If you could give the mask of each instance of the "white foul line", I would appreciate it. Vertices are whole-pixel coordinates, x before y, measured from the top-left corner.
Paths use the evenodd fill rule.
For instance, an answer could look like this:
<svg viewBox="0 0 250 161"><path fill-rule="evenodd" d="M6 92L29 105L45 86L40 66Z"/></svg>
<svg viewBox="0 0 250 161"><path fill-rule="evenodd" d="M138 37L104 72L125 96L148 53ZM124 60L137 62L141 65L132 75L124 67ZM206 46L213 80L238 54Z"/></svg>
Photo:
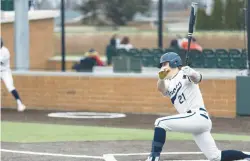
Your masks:
<svg viewBox="0 0 250 161"><path fill-rule="evenodd" d="M123 153L119 154L118 153L116 154L107 154L103 155L103 159L106 161L118 161L115 158L115 156L136 156L149 155L149 153L135 153L121 154ZM162 155L178 155L176 154L184 155L193 154L197 155L200 154L204 154L201 152L166 152L164 153L164 152L160 154ZM207 160L196 160L199 161L209 161Z"/></svg>
<svg viewBox="0 0 250 161"><path fill-rule="evenodd" d="M104 154L103 157L99 156L80 155L78 155L63 154L57 153L48 153L38 152L26 151L12 150L4 149L0 149L1 152L12 153L24 154L35 155L47 156L62 157L80 158L86 158L97 159L101 159L107 161L117 161L114 156L125 156L142 155L149 155L149 153L137 153L119 154ZM192 155L204 154L201 152L167 152L163 153L160 154L164 155L176 155L178 154L183 155L194 154ZM193 160L196 161L209 161L207 160ZM244 152L249 154L250 154L250 152ZM174 161L176 160L171 160ZM178 161L180 161L179 159ZM185 161L184 159L183 161Z"/></svg>
<svg viewBox="0 0 250 161"><path fill-rule="evenodd" d="M106 161L118 161L115 158L115 156L136 156L149 155L149 153L131 153L125 154L119 153L121 154L115 153L117 154L105 154L103 155L103 159ZM177 154L182 155L195 155L204 154L201 152L164 152L160 154L163 155L179 155ZM209 161L207 160L191 160L194 161ZM246 152L244 153L250 154L250 152ZM172 161L176 161L178 160L172 160ZM182 161L186 161L188 160L183 160ZM181 160L179 160L177 161L181 161Z"/></svg>
<svg viewBox="0 0 250 161"><path fill-rule="evenodd" d="M86 158L99 159L103 159L103 157L97 156L80 155L73 155L67 154L51 153L44 153L40 152L24 151L11 150L5 149L0 149L1 152L14 153L24 154L35 155L47 156L62 157L80 158Z"/></svg>
<svg viewBox="0 0 250 161"><path fill-rule="evenodd" d="M195 155L204 154L201 152L164 152L160 154L163 155L179 155L177 154L184 155L190 155L191 154ZM129 156L138 155L136 156L141 155L148 155L151 153L132 153L124 154L120 153L122 154L110 154L108 155L119 156Z"/></svg>
<svg viewBox="0 0 250 161"><path fill-rule="evenodd" d="M106 161L117 161L114 156L115 155L109 154L105 154L104 156L103 154L103 159ZM210 161L208 160L187 160L190 161ZM166 160L169 161L188 161L186 160ZM123 156L121 155L116 155L119 156ZM139 154L143 154L145 153L141 153ZM175 153L170 153L173 154Z"/></svg>

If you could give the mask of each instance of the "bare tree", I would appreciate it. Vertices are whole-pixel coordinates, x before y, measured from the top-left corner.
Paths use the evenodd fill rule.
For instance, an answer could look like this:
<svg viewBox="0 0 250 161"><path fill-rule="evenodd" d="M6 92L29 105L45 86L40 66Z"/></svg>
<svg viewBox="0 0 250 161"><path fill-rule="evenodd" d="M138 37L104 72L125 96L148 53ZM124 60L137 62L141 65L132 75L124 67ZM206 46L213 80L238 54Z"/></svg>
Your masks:
<svg viewBox="0 0 250 161"><path fill-rule="evenodd" d="M53 7L51 1L52 0L35 0L35 8L38 9L52 9Z"/></svg>

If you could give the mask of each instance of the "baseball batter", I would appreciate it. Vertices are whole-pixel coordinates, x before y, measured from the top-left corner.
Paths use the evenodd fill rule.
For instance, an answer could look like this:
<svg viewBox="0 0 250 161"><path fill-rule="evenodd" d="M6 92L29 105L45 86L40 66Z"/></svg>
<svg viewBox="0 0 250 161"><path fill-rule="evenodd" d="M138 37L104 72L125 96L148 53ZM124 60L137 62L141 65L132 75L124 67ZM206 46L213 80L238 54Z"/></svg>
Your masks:
<svg viewBox="0 0 250 161"><path fill-rule="evenodd" d="M159 161L161 152L163 147L165 143L166 135L166 131L173 131L178 132L191 133L196 143L200 149L204 154L210 161L228 161L239 160L243 159L250 160L250 156L240 151L230 150L223 151L219 150L210 132L212 127L212 123L203 101L202 95L200 91L198 83L200 83L202 79L202 75L193 69L188 66L182 67L182 63L181 59L177 53L170 52L163 55L160 60L160 70L158 74L159 78L157 84L158 89L162 94L162 95L170 98L172 103L178 112L179 114L172 116L170 116L159 118L155 121L154 137L153 139L151 152L147 160L148 161Z"/></svg>
<svg viewBox="0 0 250 161"><path fill-rule="evenodd" d="M17 103L17 110L20 112L24 111L26 107L23 104L20 98L18 93L13 84L13 80L10 67L10 55L9 51L3 44L2 38L1 40L0 58L0 64L1 78L5 84L5 85L8 90L14 97Z"/></svg>

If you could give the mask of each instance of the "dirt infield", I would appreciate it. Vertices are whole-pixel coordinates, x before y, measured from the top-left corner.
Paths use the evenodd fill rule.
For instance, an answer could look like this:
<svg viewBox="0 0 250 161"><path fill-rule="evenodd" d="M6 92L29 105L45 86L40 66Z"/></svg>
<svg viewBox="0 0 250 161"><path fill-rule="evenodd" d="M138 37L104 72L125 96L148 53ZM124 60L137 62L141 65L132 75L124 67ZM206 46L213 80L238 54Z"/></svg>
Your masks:
<svg viewBox="0 0 250 161"><path fill-rule="evenodd" d="M105 141L91 142L87 142L59 142L37 143L14 143L2 142L2 152L1 159L4 161L79 161L96 161L100 160L111 161L134 161L145 160L147 156L146 154L150 151L151 141ZM123 118L109 119L84 119L84 121L80 119L47 118L47 114L56 111L42 111L30 110L23 113L17 113L16 110L2 109L2 115L1 120L8 121L26 122L47 123L57 124L78 125L110 126L124 128L129 128L152 129L154 121L160 115L147 115L127 114L127 117ZM163 151L162 160L195 160L206 159L201 153L193 153L200 151L193 141L167 141ZM213 124L213 132L240 134L250 135L250 117L241 118L232 119L212 118ZM239 149L245 151L250 151L249 142L237 142L221 141L216 143L222 149ZM190 152L185 154L184 152ZM113 155L106 155L111 154Z"/></svg>
<svg viewBox="0 0 250 161"><path fill-rule="evenodd" d="M147 141L133 141L133 145L131 145L131 141L118 141L114 142L110 141L106 142L56 142L58 143L20 144L17 143L13 144L7 143L2 143L2 148L7 149L18 149L19 151L23 151L30 152L28 151L36 152L40 152L54 154L71 154L71 157L63 156L33 155L13 153L2 153L2 161L40 161L90 161L104 160L93 158L98 156L103 158L103 154L124 154L124 156L115 156L116 161L142 161L146 160L147 155L141 153L149 153L150 149L151 142ZM162 160L194 160L207 159L201 154L191 153L200 151L194 143L195 142L185 141L180 142L178 141L168 141L164 147L163 151L169 153L161 155ZM222 149L236 149L240 147L240 149L245 151L249 151L248 143L240 142L234 142L233 144L229 142L218 142L217 145ZM181 152L190 152L190 154L181 154ZM89 156L91 158L84 158L83 155ZM179 154L174 154L174 152L179 152ZM137 154L131 155L133 153Z"/></svg>

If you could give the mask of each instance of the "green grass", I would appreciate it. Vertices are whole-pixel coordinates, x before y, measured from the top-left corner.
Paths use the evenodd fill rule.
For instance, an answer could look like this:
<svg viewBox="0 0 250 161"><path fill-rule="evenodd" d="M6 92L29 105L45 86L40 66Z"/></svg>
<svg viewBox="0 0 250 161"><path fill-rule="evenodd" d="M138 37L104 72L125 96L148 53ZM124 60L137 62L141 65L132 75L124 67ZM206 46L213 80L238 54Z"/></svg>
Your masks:
<svg viewBox="0 0 250 161"><path fill-rule="evenodd" d="M67 36L82 35L80 34L87 35L101 35L99 34L106 35L112 35L115 33L119 34L134 35L138 35L136 34L143 35L157 35L157 29L155 30L142 30L135 27L128 27L130 26L124 27L119 27L119 29L115 31L114 31L112 27L109 27L99 28L95 26L90 26L86 27L82 26L66 26L65 31L67 35ZM197 30L195 33L196 36L202 36L209 35L207 36L215 35L226 36L239 35L243 35L244 31L232 30L233 31L227 30L215 30L201 31ZM164 36L172 35L173 36L177 35L177 34L186 36L185 35L188 33L185 31L167 31L166 28L163 32ZM61 35L60 31L54 31L55 35L60 37ZM60 28L59 26L58 29Z"/></svg>
<svg viewBox="0 0 250 161"><path fill-rule="evenodd" d="M37 142L46 142L69 141L95 141L116 140L151 140L153 136L153 130L130 129L116 128L101 127L83 126L61 125L47 124L27 123L7 122L3 121L5 122L1 122L1 141L10 142L20 142L24 143ZM243 141L250 141L250 137L242 135L217 134L216 134L213 134L215 140ZM187 134L171 132L167 134L167 140L191 140L193 136Z"/></svg>
<svg viewBox="0 0 250 161"><path fill-rule="evenodd" d="M200 32L196 32L195 35L196 37L203 36L209 36L213 35L218 36L243 36L243 32L239 32L237 31L233 32L221 31L209 31L205 32L201 31ZM88 33L82 32L66 32L66 36L81 36L92 35L96 35L100 36L101 35L105 35L110 36L114 34L114 32L86 32ZM141 30L143 31L129 32L116 32L117 34L124 35L122 34L131 35L146 35L150 36L155 35L157 36L157 31L145 31ZM185 36L186 34L186 32L169 32L165 32L164 31L163 36L173 36L180 35ZM62 33L54 33L54 35L60 38L61 34Z"/></svg>

